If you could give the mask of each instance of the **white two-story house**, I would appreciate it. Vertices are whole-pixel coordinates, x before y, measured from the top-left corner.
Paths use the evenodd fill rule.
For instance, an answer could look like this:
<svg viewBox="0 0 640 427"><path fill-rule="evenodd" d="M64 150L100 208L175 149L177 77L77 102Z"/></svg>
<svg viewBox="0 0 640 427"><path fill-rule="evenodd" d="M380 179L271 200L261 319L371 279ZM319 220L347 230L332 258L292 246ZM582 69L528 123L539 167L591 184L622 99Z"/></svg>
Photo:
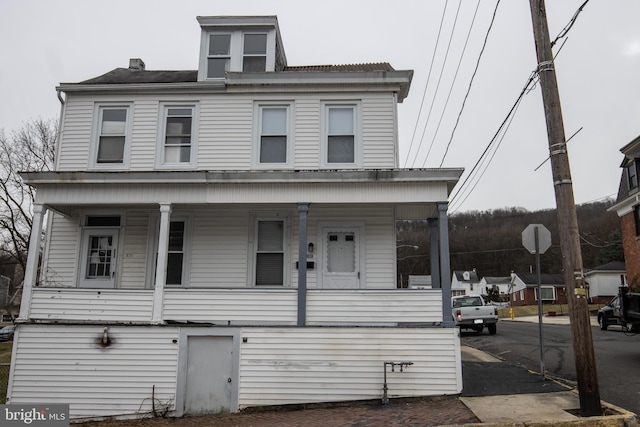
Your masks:
<svg viewBox="0 0 640 427"><path fill-rule="evenodd" d="M458 394L462 388L459 334L451 320L447 201L462 169L399 169L397 106L408 94L413 72L396 70L386 63L328 66L288 66L276 17L258 17L197 17L201 28L199 65L195 71L151 71L140 59L87 81L60 84L57 90L63 106L54 172L24 172L23 179L37 190L24 293L15 337L7 402L15 404L37 402L70 404L70 418L129 417L166 411L170 416L240 410L247 407L382 398L385 368L389 397ZM397 289L396 284L396 220L431 219L433 289ZM392 371L385 362L412 362Z"/></svg>

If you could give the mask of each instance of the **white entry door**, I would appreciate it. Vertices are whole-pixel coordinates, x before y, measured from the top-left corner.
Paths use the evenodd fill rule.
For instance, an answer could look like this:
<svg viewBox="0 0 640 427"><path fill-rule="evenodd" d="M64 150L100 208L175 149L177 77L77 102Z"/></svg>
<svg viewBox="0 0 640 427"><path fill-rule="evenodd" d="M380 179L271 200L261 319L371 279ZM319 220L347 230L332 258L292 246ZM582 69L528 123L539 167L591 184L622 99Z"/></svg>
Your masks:
<svg viewBox="0 0 640 427"><path fill-rule="evenodd" d="M360 235L359 228L355 227L325 227L323 231L323 288L328 289L356 289L360 287Z"/></svg>

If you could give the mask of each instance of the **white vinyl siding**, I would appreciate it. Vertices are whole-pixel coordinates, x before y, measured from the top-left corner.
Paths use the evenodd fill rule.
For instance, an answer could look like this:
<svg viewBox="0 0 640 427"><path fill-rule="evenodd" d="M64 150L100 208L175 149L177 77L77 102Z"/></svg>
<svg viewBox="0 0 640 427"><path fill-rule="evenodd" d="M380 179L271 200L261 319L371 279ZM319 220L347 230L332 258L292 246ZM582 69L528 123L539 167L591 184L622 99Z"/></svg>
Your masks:
<svg viewBox="0 0 640 427"><path fill-rule="evenodd" d="M120 288L133 289L141 289L145 287L145 283L147 271L146 267L147 253L147 240L150 211L144 210L128 210L125 219L125 229L119 238L124 239L121 275L121 278L116 286Z"/></svg>
<svg viewBox="0 0 640 427"><path fill-rule="evenodd" d="M454 328L408 328L399 330L394 328L279 328L245 328L241 331L243 339L240 372L239 405L241 409L252 406L373 399L380 399L382 392L383 365L385 361L394 360L410 361L414 364L403 371L388 372L389 397L410 397L460 393L462 386L462 378L458 330Z"/></svg>
<svg viewBox="0 0 640 427"><path fill-rule="evenodd" d="M198 145L193 154L198 157L196 167L201 170L248 170L252 168L254 152L254 102L280 102L284 99L295 101L295 107L290 110L291 129L294 135L291 167L297 169L319 169L322 162L320 152L322 135L320 117L323 103L333 103L349 99L358 99L361 119L361 167L366 168L395 168L395 147L396 133L394 101L392 94L371 92L367 93L324 94L302 93L296 94L294 100L290 93L258 96L247 94L203 94L198 98L199 106L198 119L194 126L194 132L198 137ZM130 105L129 116L131 123L128 170L142 171L156 169L156 153L159 117L162 113L162 104L181 104L185 102L185 95L135 95L131 97L115 96L95 96L90 103L85 96L71 93L66 102L57 164L60 171L72 171L87 170L95 104Z"/></svg>
<svg viewBox="0 0 640 427"><path fill-rule="evenodd" d="M148 322L151 318L153 295L152 290L125 290L103 289L70 289L58 290L50 288L36 288L32 295L31 318L41 320L91 321L134 322Z"/></svg>
<svg viewBox="0 0 640 427"><path fill-rule="evenodd" d="M150 413L152 409L152 395L156 400L156 408L163 402L169 402L172 410L176 391L178 356L178 328L161 328L108 326L108 336L113 342L105 348L100 343L105 326L39 325L24 324L19 326L14 343L14 357L12 361L12 383L9 391L10 403L17 404L40 402L70 404L70 415L72 419L87 417L125 415L135 416L142 413Z"/></svg>
<svg viewBox="0 0 640 427"><path fill-rule="evenodd" d="M42 279L41 285L51 287L76 287L75 282L79 252L79 233L78 220L69 218L50 212L51 218L50 229L47 233L48 237L44 262L44 273Z"/></svg>

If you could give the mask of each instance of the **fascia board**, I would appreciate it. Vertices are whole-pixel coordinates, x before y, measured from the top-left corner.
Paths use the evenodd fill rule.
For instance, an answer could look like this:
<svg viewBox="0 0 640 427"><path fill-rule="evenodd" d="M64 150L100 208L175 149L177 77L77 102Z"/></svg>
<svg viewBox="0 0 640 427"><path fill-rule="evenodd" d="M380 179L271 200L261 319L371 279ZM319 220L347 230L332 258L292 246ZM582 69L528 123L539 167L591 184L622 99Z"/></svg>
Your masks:
<svg viewBox="0 0 640 427"><path fill-rule="evenodd" d="M183 171L121 172L21 172L20 175L27 184L36 186L40 184L57 184L72 183L76 184L117 183L154 183L163 182L168 184L191 183L195 184L228 183L319 183L394 182L445 182L451 185L458 181L464 170L455 168L402 170L396 169L378 170L342 171Z"/></svg>

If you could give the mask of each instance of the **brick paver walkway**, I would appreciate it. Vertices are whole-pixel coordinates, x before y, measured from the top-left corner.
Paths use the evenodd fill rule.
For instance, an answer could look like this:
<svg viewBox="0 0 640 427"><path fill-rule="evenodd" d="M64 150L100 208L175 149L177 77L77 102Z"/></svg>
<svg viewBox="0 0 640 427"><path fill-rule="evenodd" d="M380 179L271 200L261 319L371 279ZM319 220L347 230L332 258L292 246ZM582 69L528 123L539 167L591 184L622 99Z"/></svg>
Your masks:
<svg viewBox="0 0 640 427"><path fill-rule="evenodd" d="M251 413L223 414L193 417L173 418L154 418L120 421L84 422L81 427L376 427L380 426L389 427L437 426L480 422L475 416L457 397L442 396L439 397L393 400L386 406L378 402L355 403L345 406L304 409L255 412Z"/></svg>

